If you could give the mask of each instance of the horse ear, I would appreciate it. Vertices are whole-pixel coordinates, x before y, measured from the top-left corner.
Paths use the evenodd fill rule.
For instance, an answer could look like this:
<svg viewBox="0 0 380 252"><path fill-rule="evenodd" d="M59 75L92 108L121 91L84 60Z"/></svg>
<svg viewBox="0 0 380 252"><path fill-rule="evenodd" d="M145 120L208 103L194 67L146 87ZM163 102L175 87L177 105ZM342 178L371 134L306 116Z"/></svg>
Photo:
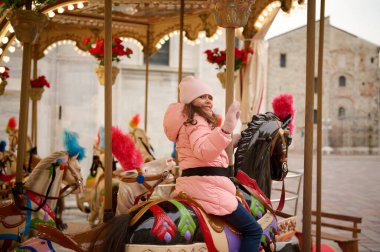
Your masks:
<svg viewBox="0 0 380 252"><path fill-rule="evenodd" d="M73 159L78 160L79 154L78 152L77 154L76 154L70 157Z"/></svg>

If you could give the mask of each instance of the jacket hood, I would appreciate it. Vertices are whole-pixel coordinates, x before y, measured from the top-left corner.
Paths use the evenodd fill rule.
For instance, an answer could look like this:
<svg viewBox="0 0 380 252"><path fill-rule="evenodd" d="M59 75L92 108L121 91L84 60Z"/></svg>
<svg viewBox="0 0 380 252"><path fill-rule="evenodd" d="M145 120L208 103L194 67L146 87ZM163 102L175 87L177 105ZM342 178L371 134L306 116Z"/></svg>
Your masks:
<svg viewBox="0 0 380 252"><path fill-rule="evenodd" d="M183 110L185 105L182 103L173 103L168 106L168 107L165 113L163 123L164 130L166 135L170 141L176 141L180 130L186 120L185 116L183 114Z"/></svg>

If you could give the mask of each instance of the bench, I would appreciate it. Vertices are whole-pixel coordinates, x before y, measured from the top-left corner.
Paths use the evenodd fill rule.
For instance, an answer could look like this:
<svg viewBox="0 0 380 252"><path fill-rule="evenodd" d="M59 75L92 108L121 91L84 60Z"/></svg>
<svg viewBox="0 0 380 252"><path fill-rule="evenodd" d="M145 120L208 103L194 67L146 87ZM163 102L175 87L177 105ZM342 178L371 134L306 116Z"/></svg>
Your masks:
<svg viewBox="0 0 380 252"><path fill-rule="evenodd" d="M349 216L345 215L322 212L321 215L321 239L330 240L335 241L339 246L343 252L358 252L358 240L359 242L358 234L361 233L361 229L357 226L362 222L362 218L358 217ZM322 230L322 226L331 229L329 230L336 229L349 232L353 235L349 236L346 236L339 234L334 233L330 231L324 232ZM298 239L301 247L303 236L302 231L298 230L296 232L296 236ZM316 211L312 211L312 227L315 227L316 223L315 216L316 218ZM315 237L317 232L312 228L311 235Z"/></svg>

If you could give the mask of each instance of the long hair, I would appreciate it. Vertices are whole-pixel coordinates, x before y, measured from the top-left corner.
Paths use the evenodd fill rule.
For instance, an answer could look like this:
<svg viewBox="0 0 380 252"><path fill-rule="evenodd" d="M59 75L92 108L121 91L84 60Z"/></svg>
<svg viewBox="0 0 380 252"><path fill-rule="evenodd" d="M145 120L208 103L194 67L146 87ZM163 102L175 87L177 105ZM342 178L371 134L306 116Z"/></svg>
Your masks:
<svg viewBox="0 0 380 252"><path fill-rule="evenodd" d="M194 119L194 115L197 114L202 117L211 125L212 129L213 129L218 126L218 121L217 117L213 112L212 115L211 115L207 113L201 108L197 107L190 103L185 105L183 113L187 118L187 119L184 123L185 126L190 124L191 125L196 125L197 123L196 119Z"/></svg>

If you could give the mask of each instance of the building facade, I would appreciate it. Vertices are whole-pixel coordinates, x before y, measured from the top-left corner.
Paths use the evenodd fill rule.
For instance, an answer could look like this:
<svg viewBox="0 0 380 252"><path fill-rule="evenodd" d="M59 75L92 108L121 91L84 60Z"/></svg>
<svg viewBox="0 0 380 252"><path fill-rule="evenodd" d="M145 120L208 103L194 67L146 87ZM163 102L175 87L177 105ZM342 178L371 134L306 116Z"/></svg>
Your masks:
<svg viewBox="0 0 380 252"><path fill-rule="evenodd" d="M323 137L323 146L325 151L332 151L336 153L379 153L379 116L380 106L379 97L380 93L379 46L358 37L331 25L328 18L325 18L325 27L324 55L323 66L323 103L322 107ZM305 121L306 59L306 27L302 27L269 39L268 60L268 70L267 107L271 107L270 103L275 95L281 93L293 93L297 113L295 123L297 128L294 137L294 150L303 151ZM314 82L308 85L314 85L314 122L316 122L317 107L318 57L318 47L319 21L316 25L315 66L315 75ZM316 146L316 124L314 124L314 146Z"/></svg>

